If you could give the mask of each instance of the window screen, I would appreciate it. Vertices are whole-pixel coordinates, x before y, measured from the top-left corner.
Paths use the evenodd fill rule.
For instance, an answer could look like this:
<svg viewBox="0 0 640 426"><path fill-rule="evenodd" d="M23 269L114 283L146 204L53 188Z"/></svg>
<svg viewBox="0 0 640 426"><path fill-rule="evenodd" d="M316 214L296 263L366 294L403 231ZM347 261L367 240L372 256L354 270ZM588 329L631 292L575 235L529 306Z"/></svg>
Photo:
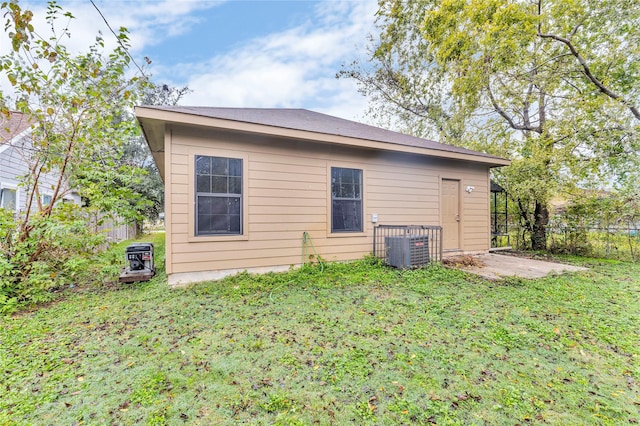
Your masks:
<svg viewBox="0 0 640 426"><path fill-rule="evenodd" d="M362 170L358 169L344 168L331 168L331 182L332 204L331 210L332 222L332 232L361 232L363 229L362 184Z"/></svg>
<svg viewBox="0 0 640 426"><path fill-rule="evenodd" d="M195 156L195 178L196 194L195 235L209 235L242 234L242 159L236 159L223 157L201 156Z"/></svg>

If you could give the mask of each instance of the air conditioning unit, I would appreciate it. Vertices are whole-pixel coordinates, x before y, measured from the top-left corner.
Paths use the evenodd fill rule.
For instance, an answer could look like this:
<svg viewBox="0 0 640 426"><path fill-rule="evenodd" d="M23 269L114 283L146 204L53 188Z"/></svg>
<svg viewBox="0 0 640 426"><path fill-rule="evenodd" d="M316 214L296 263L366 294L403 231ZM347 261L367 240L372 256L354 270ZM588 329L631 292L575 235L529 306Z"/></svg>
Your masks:
<svg viewBox="0 0 640 426"><path fill-rule="evenodd" d="M385 237L385 243L386 260L389 265L398 268L407 268L423 266L429 262L429 244L427 235L403 235L399 236L393 236Z"/></svg>

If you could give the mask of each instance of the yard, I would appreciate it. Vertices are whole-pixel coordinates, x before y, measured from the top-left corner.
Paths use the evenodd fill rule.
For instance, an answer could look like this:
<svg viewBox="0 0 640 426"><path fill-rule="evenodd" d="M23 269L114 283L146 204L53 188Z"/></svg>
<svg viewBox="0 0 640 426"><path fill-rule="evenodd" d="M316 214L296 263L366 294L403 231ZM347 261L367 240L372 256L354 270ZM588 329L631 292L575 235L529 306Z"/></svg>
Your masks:
<svg viewBox="0 0 640 426"><path fill-rule="evenodd" d="M287 273L258 276L240 275L221 282L198 285L187 289L169 290L162 274L149 283L89 289L78 288L46 307L0 319L0 390L0 424L409 424L624 424L640 422L640 264L577 258L563 259L591 268L588 272L542 279L491 282L439 266L410 271L390 270L369 259L349 264L316 265Z"/></svg>

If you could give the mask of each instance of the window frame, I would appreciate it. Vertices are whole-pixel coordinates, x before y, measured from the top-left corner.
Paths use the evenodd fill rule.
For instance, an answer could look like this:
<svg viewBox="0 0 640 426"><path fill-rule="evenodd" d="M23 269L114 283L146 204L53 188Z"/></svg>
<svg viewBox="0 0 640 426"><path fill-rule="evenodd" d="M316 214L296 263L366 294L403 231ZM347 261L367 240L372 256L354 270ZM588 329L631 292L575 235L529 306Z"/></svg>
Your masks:
<svg viewBox="0 0 640 426"><path fill-rule="evenodd" d="M328 165L328 191L329 195L328 200L329 204L328 213L328 229L331 236L358 236L365 235L366 231L365 216L365 199L364 195L365 169L352 165ZM354 201L360 203L360 208L359 229L347 230L349 229L336 229L334 225L334 201ZM333 183L334 170L353 170L359 172L359 198L353 197L334 197Z"/></svg>
<svg viewBox="0 0 640 426"><path fill-rule="evenodd" d="M48 194L41 194L40 196L42 205L45 206L51 204L53 198L52 195ZM50 199L47 201L45 201L45 197L47 197Z"/></svg>
<svg viewBox="0 0 640 426"><path fill-rule="evenodd" d="M0 191L8 190L13 191L15 195L14 199L15 205L13 210L14 214L17 214L19 210L20 201L19 195L19 191L17 185L5 184L1 184L0 187ZM2 208L7 209L2 204L4 201L4 194L0 194L0 208Z"/></svg>
<svg viewBox="0 0 640 426"><path fill-rule="evenodd" d="M245 167L246 159L238 156L231 156L220 153L197 153L190 155L193 162L192 172L193 170L193 216L192 235L196 238L200 239L204 238L233 237L243 236L245 219L244 210L245 179L246 173ZM203 232L199 231L199 205L200 200L205 198L222 199L238 199L239 205L239 213L237 214L239 222L239 228L238 232L231 231L227 232ZM227 192L206 192L198 191L198 176L208 176L204 174L198 174L197 167L198 157L205 157L211 159L222 159L227 161L227 175L214 175L212 169L208 175L212 179L215 177L225 177L227 186ZM240 178L239 193L229 192L229 178ZM239 176L229 174L230 169L229 160L235 160L240 162L239 172ZM224 216L236 216L227 212Z"/></svg>

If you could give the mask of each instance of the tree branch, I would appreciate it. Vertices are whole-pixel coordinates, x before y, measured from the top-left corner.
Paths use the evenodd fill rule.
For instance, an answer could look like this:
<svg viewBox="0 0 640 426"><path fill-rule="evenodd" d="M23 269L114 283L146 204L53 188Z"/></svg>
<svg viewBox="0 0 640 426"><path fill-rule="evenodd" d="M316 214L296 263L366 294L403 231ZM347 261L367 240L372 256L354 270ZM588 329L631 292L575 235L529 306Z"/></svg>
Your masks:
<svg viewBox="0 0 640 426"><path fill-rule="evenodd" d="M546 95L544 90L540 90L539 92L538 109L538 120L541 131L545 128L546 120Z"/></svg>
<svg viewBox="0 0 640 426"><path fill-rule="evenodd" d="M542 129L538 126L530 126L518 124L498 105L494 97L489 85L487 85L487 92L492 105L494 109L500 116L504 118L512 129L522 131L533 131L537 133L542 133Z"/></svg>
<svg viewBox="0 0 640 426"><path fill-rule="evenodd" d="M640 111L629 101L625 99L619 94L608 88L596 77L593 74L590 68L584 58L580 54L570 40L554 34L546 34L539 31L537 35L542 38L555 40L567 46L572 54L578 61L583 69L584 74L602 93L626 106L632 113L636 119L640 120Z"/></svg>

